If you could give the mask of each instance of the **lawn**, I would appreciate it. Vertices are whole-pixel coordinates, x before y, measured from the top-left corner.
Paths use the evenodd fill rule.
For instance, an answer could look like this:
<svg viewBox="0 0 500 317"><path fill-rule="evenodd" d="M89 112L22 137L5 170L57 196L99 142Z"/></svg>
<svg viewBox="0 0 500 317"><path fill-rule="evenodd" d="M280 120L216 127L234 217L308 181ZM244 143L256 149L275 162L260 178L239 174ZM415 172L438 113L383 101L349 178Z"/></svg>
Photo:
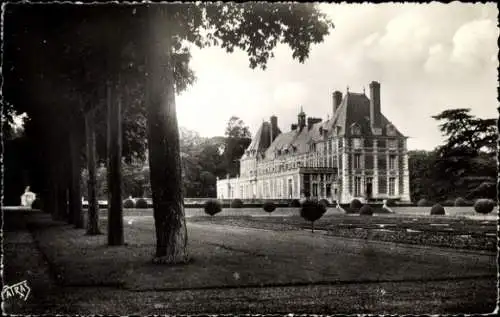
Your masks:
<svg viewBox="0 0 500 317"><path fill-rule="evenodd" d="M430 216L428 207L395 207L392 214L375 214L371 216L362 216L355 214L346 214L335 208L329 208L327 212L322 218L315 222L315 230L324 232L329 235L353 238L412 244L475 250L482 250L495 252L497 248L497 210L487 216L475 213L472 207L446 207L446 216ZM222 224L252 228L258 228L278 231L299 230L310 230L311 224L299 216L300 208L278 208L272 213L267 213L259 208L225 208L219 214L212 216L207 216L201 208L186 208L185 211L188 222ZM152 216L152 209L124 209L124 216ZM101 210L101 215L106 217L106 210Z"/></svg>
<svg viewBox="0 0 500 317"><path fill-rule="evenodd" d="M324 232L310 233L308 224L289 210L276 210L276 217L257 209L250 212L261 216L215 216L191 215L188 219L188 250L193 262L186 266L157 266L150 263L155 247L154 225L150 210L125 212L124 230L126 245L117 247L107 246L105 209L99 222L103 235L85 236L85 229L75 229L70 225L52 221L49 214L34 213L25 219L36 243L49 265L51 274L61 292L49 299L40 298L49 309L72 309L71 313L100 313L104 311L123 314L243 312L247 313L284 312L292 306L296 312L336 313L387 312L397 313L420 312L489 312L495 301L496 293L493 279L496 273L496 258L493 253L459 252L453 249L409 248L405 245L389 245L370 240L381 240L374 235L361 239L338 239L328 235L328 225L337 229L353 220L372 229L344 229L349 232L372 231L383 225L416 219L418 224L423 226L425 218L383 216L363 217L333 213L319 220L318 225ZM10 266L19 246L13 243L6 264ZM34 284L33 297L46 291L40 282ZM445 217L437 217L429 225L447 222ZM384 289L384 297L380 298L379 289ZM473 230L481 232L480 226ZM290 215L279 216L279 212Z"/></svg>

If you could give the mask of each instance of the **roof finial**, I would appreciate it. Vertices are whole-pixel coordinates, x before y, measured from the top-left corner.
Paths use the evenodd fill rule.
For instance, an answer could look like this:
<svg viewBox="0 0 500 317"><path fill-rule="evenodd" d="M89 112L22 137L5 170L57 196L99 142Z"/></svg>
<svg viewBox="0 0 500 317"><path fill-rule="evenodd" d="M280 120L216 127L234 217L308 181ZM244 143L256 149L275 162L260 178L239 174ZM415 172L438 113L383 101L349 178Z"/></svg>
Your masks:
<svg viewBox="0 0 500 317"><path fill-rule="evenodd" d="M365 94L365 86L363 86L363 94Z"/></svg>
<svg viewBox="0 0 500 317"><path fill-rule="evenodd" d="M347 84L347 92L349 92L349 86Z"/></svg>

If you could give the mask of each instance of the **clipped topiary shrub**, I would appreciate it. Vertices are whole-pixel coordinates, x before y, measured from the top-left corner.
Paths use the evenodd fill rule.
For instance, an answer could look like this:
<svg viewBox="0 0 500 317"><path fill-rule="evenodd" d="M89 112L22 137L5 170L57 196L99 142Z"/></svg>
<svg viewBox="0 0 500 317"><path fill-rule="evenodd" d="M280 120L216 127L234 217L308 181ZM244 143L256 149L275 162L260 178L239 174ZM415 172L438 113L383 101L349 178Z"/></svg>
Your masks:
<svg viewBox="0 0 500 317"><path fill-rule="evenodd" d="M308 198L302 205L301 211L300 212L300 216L306 220L311 222L312 226L311 229L313 233L314 231L314 222L322 217L325 212L326 212L327 208L322 204L314 200L309 200Z"/></svg>
<svg viewBox="0 0 500 317"><path fill-rule="evenodd" d="M432 206L432 202L431 202L428 200L424 198L420 199L417 203L417 206L422 207Z"/></svg>
<svg viewBox="0 0 500 317"><path fill-rule="evenodd" d="M360 200L356 199L353 199L350 203L348 213L357 213L359 210L363 205Z"/></svg>
<svg viewBox="0 0 500 317"><path fill-rule="evenodd" d="M455 201L451 199L448 199L444 201L440 204L443 206L453 206L455 205Z"/></svg>
<svg viewBox="0 0 500 317"><path fill-rule="evenodd" d="M436 204L432 206L430 213L432 215L445 215L445 210L443 206L439 204Z"/></svg>
<svg viewBox="0 0 500 317"><path fill-rule="evenodd" d="M231 202L230 207L233 208L242 208L243 206L243 201L240 199L233 199Z"/></svg>
<svg viewBox="0 0 500 317"><path fill-rule="evenodd" d="M137 199L137 200L135 204L135 207L139 209L144 209L148 208L148 204L146 200L147 199L141 198Z"/></svg>
<svg viewBox="0 0 500 317"><path fill-rule="evenodd" d="M324 205L325 209L326 207L327 209L330 204L329 201L325 199L322 199L318 202L323 205Z"/></svg>
<svg viewBox="0 0 500 317"><path fill-rule="evenodd" d="M276 205L272 202L268 202L270 201L263 203L263 207L264 211L268 212L269 213L273 212L276 208Z"/></svg>
<svg viewBox="0 0 500 317"><path fill-rule="evenodd" d="M356 199L353 199L350 203L350 208L353 209L360 209L363 205L360 200Z"/></svg>
<svg viewBox="0 0 500 317"><path fill-rule="evenodd" d="M393 199L388 199L385 201L385 205L388 207L392 207L396 206L396 201Z"/></svg>
<svg viewBox="0 0 500 317"><path fill-rule="evenodd" d="M362 215L369 215L369 216L373 215L373 210L371 206L367 204L364 204L359 210L359 214Z"/></svg>
<svg viewBox="0 0 500 317"><path fill-rule="evenodd" d="M131 199L126 199L123 203L123 208L128 208L126 209L134 208L135 206L135 204L133 200Z"/></svg>
<svg viewBox="0 0 500 317"><path fill-rule="evenodd" d="M41 200L40 198L36 198L33 202L31 206L32 209L36 209L40 210L43 209L43 205Z"/></svg>
<svg viewBox="0 0 500 317"><path fill-rule="evenodd" d="M467 203L465 199L461 197L457 197L459 198L456 198L454 202L454 206L460 207L464 206L467 206Z"/></svg>
<svg viewBox="0 0 500 317"><path fill-rule="evenodd" d="M217 200L213 199L205 202L204 207L204 209L205 213L211 216L213 216L218 213L222 211L222 206L220 202Z"/></svg>
<svg viewBox="0 0 500 317"><path fill-rule="evenodd" d="M300 200L296 199L294 199L290 202L289 206L292 207L296 208L301 207L301 205Z"/></svg>
<svg viewBox="0 0 500 317"><path fill-rule="evenodd" d="M489 199L478 199L474 204L474 208L476 212L483 214L487 214L492 212L496 204L493 200Z"/></svg>

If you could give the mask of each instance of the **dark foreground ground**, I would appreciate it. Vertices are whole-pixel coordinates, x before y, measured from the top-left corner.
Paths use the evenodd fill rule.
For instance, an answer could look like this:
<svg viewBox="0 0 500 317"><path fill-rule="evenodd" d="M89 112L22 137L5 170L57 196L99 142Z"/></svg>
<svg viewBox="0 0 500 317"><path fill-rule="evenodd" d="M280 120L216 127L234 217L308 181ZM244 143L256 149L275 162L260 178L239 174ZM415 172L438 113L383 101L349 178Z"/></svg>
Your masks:
<svg viewBox="0 0 500 317"><path fill-rule="evenodd" d="M496 253L485 250L463 250L404 244L332 236L320 231L313 234L301 228L285 230L261 229L256 225L226 224L206 218L194 217L188 218L189 252L194 261L186 266L161 266L150 264L154 248L153 218L148 216L127 216L124 221L126 246L106 247L106 235L87 237L84 229L74 229L69 225L52 221L49 215L37 212L26 213L10 211L5 213L4 236L4 280L10 285L27 279L33 291L27 301L11 299L4 304L5 312L19 314L117 314L122 315L228 313L307 313L326 314L353 313L436 314L459 313L492 313L496 306ZM101 231L106 232L106 219L101 220Z"/></svg>

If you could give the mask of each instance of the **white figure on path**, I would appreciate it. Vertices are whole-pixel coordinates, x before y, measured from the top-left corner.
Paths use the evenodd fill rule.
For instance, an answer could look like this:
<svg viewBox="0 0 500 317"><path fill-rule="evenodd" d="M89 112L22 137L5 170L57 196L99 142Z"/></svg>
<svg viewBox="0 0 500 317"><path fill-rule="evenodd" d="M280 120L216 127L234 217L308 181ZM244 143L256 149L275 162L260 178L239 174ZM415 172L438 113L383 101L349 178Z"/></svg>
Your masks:
<svg viewBox="0 0 500 317"><path fill-rule="evenodd" d="M392 209L391 208L387 206L387 200L383 200L383 208L392 213L393 213Z"/></svg>
<svg viewBox="0 0 500 317"><path fill-rule="evenodd" d="M30 191L30 186L27 186L24 193L21 197L21 205L25 207L31 207L32 205L32 204L36 198L36 194Z"/></svg>
<svg viewBox="0 0 500 317"><path fill-rule="evenodd" d="M346 212L341 206L339 203L339 200L337 200L336 203L336 209L338 209L345 213Z"/></svg>

